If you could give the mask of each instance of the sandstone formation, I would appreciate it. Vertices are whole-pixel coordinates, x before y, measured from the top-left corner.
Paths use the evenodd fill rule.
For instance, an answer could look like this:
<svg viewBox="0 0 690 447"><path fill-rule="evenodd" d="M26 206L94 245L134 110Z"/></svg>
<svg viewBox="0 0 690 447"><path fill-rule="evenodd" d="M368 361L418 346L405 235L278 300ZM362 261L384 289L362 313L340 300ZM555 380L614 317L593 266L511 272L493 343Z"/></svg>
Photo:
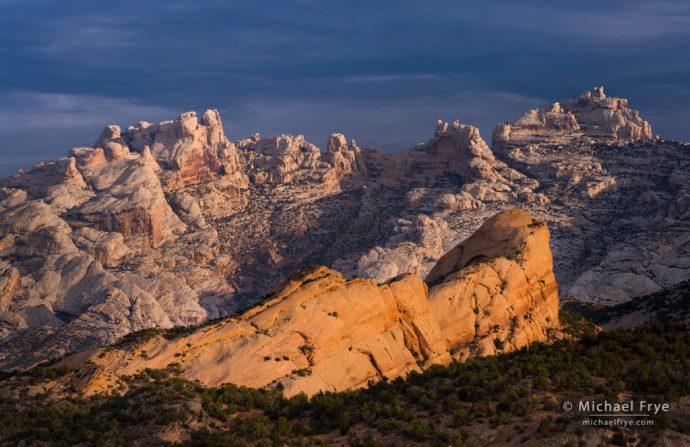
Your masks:
<svg viewBox="0 0 690 447"><path fill-rule="evenodd" d="M119 233L134 243L156 247L176 234L185 230L184 225L170 207L166 199L158 177L155 171L155 163L136 153L130 153L128 148L121 147L117 157L109 157L106 150L106 162L102 164L83 166L81 171L95 193L92 199L70 209L66 216L76 228L82 223L93 226L97 230ZM96 150L72 151L79 159L90 160Z"/></svg>
<svg viewBox="0 0 690 447"><path fill-rule="evenodd" d="M181 114L178 119L157 124L151 124L143 121L134 126L128 127L124 135L120 135L120 129L116 126L108 126L94 147L104 147L113 142L125 145L135 151L142 153L148 151L161 167L171 170L164 178L165 189L175 189L206 180L219 173L236 171L238 162L235 147L225 136L220 115L217 110L207 110L199 121L194 111Z"/></svg>
<svg viewBox="0 0 690 447"><path fill-rule="evenodd" d="M606 97L603 87L597 87L573 99L566 99L553 104L549 109L532 109L515 121L498 125L493 135L494 149L498 154L502 154L511 148L543 143L562 144L585 138L594 139L598 142L615 143L653 139L651 125L642 119L637 111L629 108L627 99Z"/></svg>
<svg viewBox="0 0 690 447"><path fill-rule="evenodd" d="M665 288L690 277L689 144L653 139L648 124L622 99L606 97L599 88L544 110L535 110L494 132L493 151L482 139L477 129L466 124L438 122L431 139L406 151L386 153L360 146L335 132L322 151L301 136L252 137L232 142L225 136L217 111L207 111L199 120L193 112L158 124L141 122L124 130L109 125L93 147L72 149L67 158L39 163L31 170L0 180L0 369L19 367L114 341L129 332L145 328L195 324L251 306L261 296L283 283L297 267L323 264L341 272L345 278L368 277L380 284L405 273L424 277L444 253L470 236L484 220L503 210L518 206L549 224L560 295L609 305Z"/></svg>
<svg viewBox="0 0 690 447"><path fill-rule="evenodd" d="M444 177L449 177L467 190L475 192L480 200L500 200L504 201L521 194L530 194L537 183L496 160L490 149L481 137L478 128L455 121L452 125L438 120L434 136L428 142L419 145L406 152L396 153L388 153L370 152L367 156L374 171L374 178L381 183L394 185L411 181L423 186L431 185Z"/></svg>
<svg viewBox="0 0 690 447"><path fill-rule="evenodd" d="M298 272L266 303L249 311L237 319L230 319L172 340L157 336L130 350L98 350L66 359L63 363L70 366L89 359L99 367L86 387L88 392L104 391L123 374L134 374L146 367L163 368L176 361L182 365L184 376L211 385L230 382L254 387L275 386L280 380L288 396L302 392L312 394L320 390L338 391L367 385L370 380L391 379L420 369L422 365L450 361L438 328L430 315L424 283L417 276L407 276L379 286L370 280L356 279L348 282L338 273L323 267Z"/></svg>
<svg viewBox="0 0 690 447"><path fill-rule="evenodd" d="M12 267L6 262L2 261L0 264L0 312L6 311L9 307L19 284L19 273L17 269Z"/></svg>
<svg viewBox="0 0 690 447"><path fill-rule="evenodd" d="M324 158L326 162L330 164L336 172L338 180L341 180L349 178L360 179L368 177L368 168L366 159L362 150L358 147L356 142L353 139L348 147L347 141L344 135L339 133L334 133L329 137Z"/></svg>
<svg viewBox="0 0 690 447"><path fill-rule="evenodd" d="M426 280L430 287L429 295L431 310L455 358L463 359L474 354L486 354L521 348L535 341L545 340L550 329L558 327L558 287L552 269L552 259L549 244L550 235L545 222L535 220L527 213L518 209L509 209L494 216L469 238L444 255L427 275Z"/></svg>
<svg viewBox="0 0 690 447"><path fill-rule="evenodd" d="M2 181L0 200L0 254L3 266L0 287L0 366L25 365L80 349L86 345L113 342L129 332L153 326L165 327L198 323L210 316L218 316L226 304L200 300L210 292L222 295L231 291L216 260L200 263L196 246L213 254L213 233L204 233L204 242L198 246L199 234L190 231L172 210L161 187L155 160L110 142L107 149L78 148L71 151L70 158L39 164L28 173L20 173ZM160 247L174 238L186 249L167 259L162 253L175 253L168 247Z"/></svg>
<svg viewBox="0 0 690 447"><path fill-rule="evenodd" d="M448 363L452 355L460 359L516 349L535 341L546 341L558 327L558 297L548 244L549 234L545 224L534 220L524 211L511 209L492 218L469 239L445 255L427 277L431 290L418 276L406 274L379 285L370 279L345 280L341 274L325 267L312 267L295 272L285 284L263 302L242 314L177 337L155 336L135 346L100 349L70 356L58 364L82 369L64 380L63 385L76 383L89 393L109 390L117 384L121 376L135 374L146 368L165 368L176 362L184 377L210 386L231 383L255 387L276 386L280 383L288 396L303 392L310 396L319 391L338 391L366 386L369 382L400 377L437 363Z"/></svg>
<svg viewBox="0 0 690 447"><path fill-rule="evenodd" d="M494 134L493 146L498 156L514 168L539 181L541 190L551 201L550 207L535 211L549 222L555 235L554 252L557 260L556 271L564 295L608 305L626 301L634 297L648 294L686 279L690 276L690 229L687 185L690 165L688 145L658 139L653 141L649 124L640 118L638 112L628 108L628 100L605 97L602 88L597 88L573 100L565 100L548 111L534 110L512 123L499 125Z"/></svg>
<svg viewBox="0 0 690 447"><path fill-rule="evenodd" d="M404 194L398 216L391 219L388 239L356 259L349 257L340 259L334 264L350 275L370 276L381 282L404 272L424 275L445 250L475 230L478 222L511 204L520 203L546 204L548 199L535 191L539 184L496 159L488 146L481 137L477 128L457 122L450 124L438 121L433 138L405 152L395 153L366 152L368 171L375 185Z"/></svg>
<svg viewBox="0 0 690 447"><path fill-rule="evenodd" d="M335 175L331 165L321 160L321 152L318 147L306 141L302 135L295 136L285 135L275 137L263 138L257 134L251 138L237 143L246 160L246 167L251 180L255 185L267 184L277 184L297 182L326 182L335 183Z"/></svg>
<svg viewBox="0 0 690 447"><path fill-rule="evenodd" d="M114 232L109 233L96 230L89 227L82 227L72 232L73 241L77 247L85 251L106 267L117 267L119 263L127 254L128 250L124 242L124 238L122 233Z"/></svg>

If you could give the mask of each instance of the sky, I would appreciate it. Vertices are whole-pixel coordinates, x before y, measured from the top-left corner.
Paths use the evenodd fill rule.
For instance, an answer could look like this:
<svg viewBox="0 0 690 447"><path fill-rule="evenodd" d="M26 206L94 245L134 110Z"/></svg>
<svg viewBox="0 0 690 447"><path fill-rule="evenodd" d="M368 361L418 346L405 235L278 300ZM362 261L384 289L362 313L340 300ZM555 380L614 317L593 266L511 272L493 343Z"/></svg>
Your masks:
<svg viewBox="0 0 690 447"><path fill-rule="evenodd" d="M469 2L456 0L265 0L260 2L227 0L182 1L176 0L98 2L65 0L0 0L0 177L31 166L35 161L64 156L71 147L92 145L105 125L171 119L188 110L220 109L228 138L236 141L250 135L301 134L322 148L331 132L342 132L361 146L400 151L430 138L437 118L476 125L488 143L496 123L515 119L526 111L604 84L608 95L627 98L660 136L690 141L690 4L687 0L645 1L490 0Z"/></svg>

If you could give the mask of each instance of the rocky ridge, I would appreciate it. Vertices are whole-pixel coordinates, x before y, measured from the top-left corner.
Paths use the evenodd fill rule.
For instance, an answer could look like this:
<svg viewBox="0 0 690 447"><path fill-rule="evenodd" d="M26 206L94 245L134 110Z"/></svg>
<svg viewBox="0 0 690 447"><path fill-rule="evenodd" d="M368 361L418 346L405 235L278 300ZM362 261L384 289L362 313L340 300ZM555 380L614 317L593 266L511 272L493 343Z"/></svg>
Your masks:
<svg viewBox="0 0 690 447"><path fill-rule="evenodd" d="M74 148L66 159L40 163L31 170L0 180L0 368L22 366L116 340L130 332L145 328L197 324L254 304L257 298L284 282L297 267L323 264L343 273L344 278L367 277L381 283L405 273L425 276L444 253L471 235L484 220L504 209L519 206L546 221L551 229L555 271L562 295L605 304L618 303L671 285L690 276L688 193L688 144L652 139L651 128L623 99L610 98L599 88L545 110L535 110L493 132L493 152L472 125L439 122L430 141L403 152L383 153L356 145L340 134L331 135L323 152L300 136L252 137L232 143L224 134L218 111L207 111L199 120L193 112L159 124L139 123L125 130L109 125L92 148Z"/></svg>
<svg viewBox="0 0 690 447"><path fill-rule="evenodd" d="M365 386L371 381L401 377L434 364L447 364L451 360L510 351L554 336L558 326L558 293L551 262L548 230L544 222L537 221L524 211L511 209L492 217L470 238L444 256L424 282L417 275L405 274L380 285L370 279L359 278L346 281L340 273L324 267L313 267L300 270L263 302L235 318L230 318L176 337L155 336L134 346L104 348L73 355L57 364L78 368L77 372L62 380L57 386L77 385L89 393L108 390L119 386L122 376L136 374L147 368L164 369L175 363L183 377L211 386L227 383L257 387L283 387L287 396L302 392L311 395L319 391L338 391Z"/></svg>
<svg viewBox="0 0 690 447"><path fill-rule="evenodd" d="M637 297L627 302L612 306L605 306L573 300L568 300L563 306L584 315L589 319L605 329L613 329L617 328L630 329L646 324L676 322L690 323L690 279L682 282L649 295Z"/></svg>

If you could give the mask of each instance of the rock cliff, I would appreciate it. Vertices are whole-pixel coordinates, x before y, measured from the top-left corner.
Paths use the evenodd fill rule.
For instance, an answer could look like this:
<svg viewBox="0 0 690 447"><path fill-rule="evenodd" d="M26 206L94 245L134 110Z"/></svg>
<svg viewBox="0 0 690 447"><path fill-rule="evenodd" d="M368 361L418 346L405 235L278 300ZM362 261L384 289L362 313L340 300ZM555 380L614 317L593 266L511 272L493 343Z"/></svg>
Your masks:
<svg viewBox="0 0 690 447"><path fill-rule="evenodd" d="M238 166L236 148L225 136L220 115L217 110L207 110L199 122L195 112L183 113L175 120L153 124L142 121L133 126L129 126L123 135L118 126L108 126L93 147L106 149L110 147L127 147L134 151L141 153L150 152L151 156L160 166L169 170L162 180L166 190L172 190L207 180L217 174L234 172Z"/></svg>

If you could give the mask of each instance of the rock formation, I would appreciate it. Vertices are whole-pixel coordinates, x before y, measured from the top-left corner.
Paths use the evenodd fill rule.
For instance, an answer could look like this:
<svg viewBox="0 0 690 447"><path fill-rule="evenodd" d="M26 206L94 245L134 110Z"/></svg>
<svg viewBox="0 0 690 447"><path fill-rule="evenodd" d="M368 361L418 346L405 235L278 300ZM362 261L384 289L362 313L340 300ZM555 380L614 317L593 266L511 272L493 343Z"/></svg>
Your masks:
<svg viewBox="0 0 690 447"><path fill-rule="evenodd" d="M429 296L431 310L454 357L462 359L474 354L487 354L524 347L532 342L544 340L550 329L558 326L558 287L552 269L552 259L549 244L550 235L545 222L535 220L527 213L518 209L509 209L491 218L470 237L444 255L427 275L426 280L430 287Z"/></svg>
<svg viewBox="0 0 690 447"><path fill-rule="evenodd" d="M164 177L165 190L171 190L198 183L213 177L214 174L234 172L239 166L235 147L225 136L220 115L217 110L207 110L199 121L194 111L181 114L179 118L173 121L165 121L158 124L151 124L143 121L134 126L128 127L124 135L120 135L120 129L116 126L108 126L94 146L106 148L111 143L127 146L132 150L141 153L149 152L161 167L171 170Z"/></svg>
<svg viewBox="0 0 690 447"><path fill-rule="evenodd" d="M496 160L491 150L481 137L478 128L455 121L452 125L438 121L434 136L429 141L404 152L396 153L371 152L366 155L373 170L374 178L380 183L394 185L411 182L420 185L432 185L443 177L450 177L461 185L471 185L478 194L480 200L507 200L512 196L523 193L531 193L531 187L538 186L535 182L514 171L501 162Z"/></svg>
<svg viewBox="0 0 690 447"><path fill-rule="evenodd" d="M311 395L319 391L337 391L365 386L371 381L401 377L436 363L449 363L452 354L457 358L514 350L535 341L545 341L558 326L558 297L548 244L549 234L545 224L534 220L524 211L511 209L492 218L469 239L445 255L427 277L431 290L418 276L406 274L379 285L370 279L345 280L341 274L325 267L312 267L295 272L285 284L263 302L236 318L229 318L178 337L155 336L135 346L101 349L73 355L58 364L81 368L62 385L75 381L89 392L106 391L116 385L121 376L135 374L146 368L164 368L173 363L178 363L183 376L210 386L227 382L254 387L276 386L280 383L288 396L302 392Z"/></svg>
<svg viewBox="0 0 690 447"><path fill-rule="evenodd" d="M136 153L130 153L127 147L121 146L116 157L110 157L106 150L106 162L94 165L88 162L94 157L94 150L73 151L73 154L86 161L87 165L81 166L81 171L95 194L91 199L77 206L70 208L66 218L77 228L82 222L102 231L121 233L126 239L138 244L149 244L155 248L175 234L185 230L184 225L170 207L166 199L158 177L155 171L155 163Z"/></svg>
<svg viewBox="0 0 690 447"><path fill-rule="evenodd" d="M295 136L285 135L275 137L263 138L256 133L252 138L240 141L238 145L246 159L246 164L252 183L259 185L266 183L275 184L310 181L335 183L335 176L331 165L321 160L321 153L318 147L306 141L302 135Z"/></svg>
<svg viewBox="0 0 690 447"><path fill-rule="evenodd" d="M613 143L631 142L639 140L651 140L653 136L650 124L642 119L637 111L629 108L627 99L606 97L603 87L597 87L573 99L566 99L553 104L549 109L532 109L515 121L498 125L493 135L493 148L500 155L514 147L525 147L530 144L566 144L584 138L591 138L598 142Z"/></svg>
<svg viewBox="0 0 690 447"><path fill-rule="evenodd" d="M93 147L72 149L67 158L39 163L31 170L0 180L0 369L19 367L114 341L129 332L145 328L195 324L252 306L258 298L282 284L297 267L322 264L343 273L344 278L367 277L380 284L407 273L424 277L443 254L470 236L486 218L516 205L549 224L555 271L561 295L611 305L667 287L690 277L690 165L688 144L651 138L650 126L623 99L607 98L599 88L544 110L536 110L494 131L493 152L474 127L465 124L438 122L431 139L406 151L387 153L361 148L338 133L329 137L324 152L301 136L252 137L232 142L225 136L217 111L207 111L199 121L193 112L156 124L141 122L124 130L109 125ZM483 336L482 348L490 350L493 338L507 344L509 334Z"/></svg>
<svg viewBox="0 0 690 447"><path fill-rule="evenodd" d="M0 264L0 312L6 311L9 307L16 291L19 285L19 272L16 268L12 268L7 262L2 261Z"/></svg>
<svg viewBox="0 0 690 447"><path fill-rule="evenodd" d="M176 215L168 203L159 180L157 163L145 154L130 151L128 147L109 141L105 149L79 148L72 150L70 158L39 164L28 173L20 173L2 181L0 196L0 248L2 279L0 286L0 363L3 367L25 365L80 349L85 345L116 340L131 331L153 326L165 327L198 323L211 314L218 315L224 304L218 303L203 307L199 297L210 289L219 295L232 290L225 280L219 259L200 261L200 250L207 250L212 255L218 237L212 233L193 233ZM173 239L181 245L177 250L164 245Z"/></svg>
<svg viewBox="0 0 690 447"><path fill-rule="evenodd" d="M478 222L512 203L547 203L548 199L535 191L539 184L496 159L481 137L477 128L457 122L450 124L438 121L434 135L430 140L407 151L398 153L365 152L369 173L375 184L400 191L402 208L391 222L388 239L383 243L371 248L357 259L345 258L338 260L335 265L349 274L373 277L380 282L405 272L424 275L445 250L475 230Z"/></svg>
<svg viewBox="0 0 690 447"><path fill-rule="evenodd" d="M499 125L494 133L493 147L499 157L515 169L537 180L551 203L550 207L535 211L549 222L554 233L554 251L557 261L556 272L564 295L609 305L647 294L687 279L690 274L689 206L687 188L690 164L688 145L662 140L653 140L649 124L640 118L638 112L628 108L628 100L606 97L602 88L597 88L573 100L564 100L549 111L533 110L512 123Z"/></svg>
<svg viewBox="0 0 690 447"><path fill-rule="evenodd" d="M328 140L324 160L328 163L335 169L338 180L351 178L360 179L369 177L367 162L363 152L357 145L353 139L348 147L347 141L344 135L339 133L333 133Z"/></svg>

